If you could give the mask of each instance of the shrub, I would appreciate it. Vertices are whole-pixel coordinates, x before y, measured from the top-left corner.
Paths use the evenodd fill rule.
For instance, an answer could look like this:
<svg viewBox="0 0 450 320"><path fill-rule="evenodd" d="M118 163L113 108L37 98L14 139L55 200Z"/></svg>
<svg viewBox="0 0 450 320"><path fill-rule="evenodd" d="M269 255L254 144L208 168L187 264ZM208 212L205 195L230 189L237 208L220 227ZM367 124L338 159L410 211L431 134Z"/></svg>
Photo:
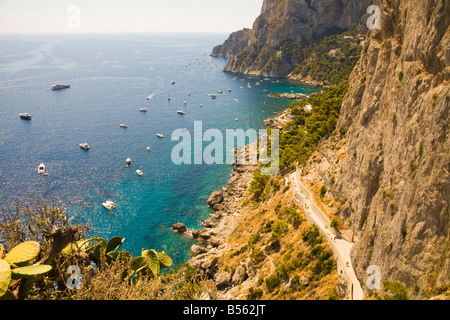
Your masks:
<svg viewBox="0 0 450 320"><path fill-rule="evenodd" d="M276 276L272 276L266 279L265 278L265 283L267 290L271 293L281 284L281 280Z"/></svg>
<svg viewBox="0 0 450 320"><path fill-rule="evenodd" d="M327 187L324 185L323 185L320 190L320 196L321 198L325 197L325 196L328 191Z"/></svg>

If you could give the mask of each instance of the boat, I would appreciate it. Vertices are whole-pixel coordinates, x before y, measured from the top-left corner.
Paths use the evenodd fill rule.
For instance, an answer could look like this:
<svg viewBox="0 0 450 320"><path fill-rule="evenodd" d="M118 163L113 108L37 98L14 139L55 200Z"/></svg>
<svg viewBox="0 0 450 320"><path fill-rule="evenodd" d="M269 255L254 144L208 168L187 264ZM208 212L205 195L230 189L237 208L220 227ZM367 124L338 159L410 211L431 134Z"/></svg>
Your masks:
<svg viewBox="0 0 450 320"><path fill-rule="evenodd" d="M131 160L132 159L128 158L126 160L127 168L130 164L131 166Z"/></svg>
<svg viewBox="0 0 450 320"><path fill-rule="evenodd" d="M237 117L235 120L237 123L239 121Z"/></svg>
<svg viewBox="0 0 450 320"><path fill-rule="evenodd" d="M84 149L87 150L91 149L90 148L90 146L86 143L80 143L79 146Z"/></svg>
<svg viewBox="0 0 450 320"><path fill-rule="evenodd" d="M107 201L101 204L106 208L106 209L111 210L115 208L116 208L116 204L114 202L110 201Z"/></svg>
<svg viewBox="0 0 450 320"><path fill-rule="evenodd" d="M200 107L204 107L203 104L200 104Z"/></svg>
<svg viewBox="0 0 450 320"><path fill-rule="evenodd" d="M188 102L186 101L184 101L185 106Z"/></svg>
<svg viewBox="0 0 450 320"><path fill-rule="evenodd" d="M147 112L147 109L145 108L140 108L139 111L143 112Z"/></svg>
<svg viewBox="0 0 450 320"><path fill-rule="evenodd" d="M157 135L159 138L163 138L164 136L163 135L158 133Z"/></svg>
<svg viewBox="0 0 450 320"><path fill-rule="evenodd" d="M227 91L230 92L232 91L231 88L227 88Z"/></svg>
<svg viewBox="0 0 450 320"><path fill-rule="evenodd" d="M175 84L175 81L171 81L171 84Z"/></svg>
<svg viewBox="0 0 450 320"><path fill-rule="evenodd" d="M136 170L136 172L139 176L143 176L143 172L140 170Z"/></svg>
<svg viewBox="0 0 450 320"><path fill-rule="evenodd" d="M218 90L218 93L223 93L223 91L222 90Z"/></svg>
<svg viewBox="0 0 450 320"><path fill-rule="evenodd" d="M176 112L179 114L185 115L187 113L185 112L180 110Z"/></svg>
<svg viewBox="0 0 450 320"><path fill-rule="evenodd" d="M238 99L234 99L234 101L239 102L239 100Z"/></svg>
<svg viewBox="0 0 450 320"><path fill-rule="evenodd" d="M128 125L124 124L120 124L120 127L124 128L128 128Z"/></svg>
<svg viewBox="0 0 450 320"><path fill-rule="evenodd" d="M150 147L147 147L147 151L150 151L151 150Z"/></svg>
<svg viewBox="0 0 450 320"><path fill-rule="evenodd" d="M217 95L216 97L216 94L211 94L211 98L214 99L216 99Z"/></svg>
<svg viewBox="0 0 450 320"><path fill-rule="evenodd" d="M46 169L45 164L41 163L38 167L38 173L43 176L47 176L49 174L46 171Z"/></svg>
<svg viewBox="0 0 450 320"><path fill-rule="evenodd" d="M20 118L27 120L31 120L32 118L30 114L28 113L21 113L19 114Z"/></svg>
<svg viewBox="0 0 450 320"><path fill-rule="evenodd" d="M174 137L173 136L172 141L179 141L179 138L178 137Z"/></svg>
<svg viewBox="0 0 450 320"><path fill-rule="evenodd" d="M57 84L52 85L50 89L53 90L58 90L68 88L70 87L70 84L61 84L55 83Z"/></svg>

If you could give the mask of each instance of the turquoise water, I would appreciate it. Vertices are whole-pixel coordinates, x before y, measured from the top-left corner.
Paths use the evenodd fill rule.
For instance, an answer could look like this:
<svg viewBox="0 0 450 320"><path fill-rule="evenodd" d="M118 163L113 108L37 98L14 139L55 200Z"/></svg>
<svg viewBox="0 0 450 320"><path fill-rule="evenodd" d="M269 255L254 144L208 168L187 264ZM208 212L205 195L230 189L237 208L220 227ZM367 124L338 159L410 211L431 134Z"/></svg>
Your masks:
<svg viewBox="0 0 450 320"><path fill-rule="evenodd" d="M176 265L188 259L192 241L171 232L170 227L175 222L183 222L190 228L199 228L210 212L205 203L211 193L227 183L231 165L174 165L171 160L171 150L177 143L169 139L175 129L186 128L193 134L194 121L202 121L203 129L216 128L223 132L227 129L265 129L263 121L288 106L289 101L265 98L270 91L293 91L309 94L317 90L285 80L268 79L223 73L225 60L208 57L212 48L228 36L223 34L194 35L182 34L123 34L116 35L0 35L0 205L9 206L15 202L24 203L30 200L29 191L35 192L48 199L59 199L68 204L71 212L85 212L92 220L98 236L108 237L119 235L126 238L123 248L138 255L142 248L163 250L173 257ZM53 91L48 88L56 82L72 84L69 89ZM39 163L45 163L49 175L43 178L36 173ZM107 200L115 201L117 208L109 211L100 205ZM32 121L21 120L17 115L25 111L32 115ZM88 151L82 150L78 145L86 141L92 148ZM132 165L127 168L125 162L126 157L132 158ZM139 177L135 169L143 170L145 176ZM211 99L209 93L217 93L217 99ZM176 110L184 110L186 115L178 115ZM156 137L157 132L165 135L163 139ZM143 113L138 110L145 107L149 112ZM129 128L120 128L121 123L127 124Z"/></svg>

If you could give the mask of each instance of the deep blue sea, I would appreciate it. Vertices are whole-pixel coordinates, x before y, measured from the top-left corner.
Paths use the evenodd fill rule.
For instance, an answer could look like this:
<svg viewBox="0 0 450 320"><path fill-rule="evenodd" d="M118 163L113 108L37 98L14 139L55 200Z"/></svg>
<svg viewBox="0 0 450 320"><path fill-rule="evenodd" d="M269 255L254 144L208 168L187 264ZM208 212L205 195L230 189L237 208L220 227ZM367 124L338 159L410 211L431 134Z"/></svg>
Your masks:
<svg viewBox="0 0 450 320"><path fill-rule="evenodd" d="M226 60L209 57L212 47L226 40L227 34L131 34L49 35L0 35L0 205L8 207L17 202L23 204L30 200L30 191L50 200L57 199L67 204L71 213L82 212L92 220L96 236L107 238L118 235L126 238L123 248L138 256L142 248L167 252L174 260L175 265L187 261L192 240L173 234L170 228L173 223L183 222L190 228L200 228L202 223L211 213L205 202L210 194L228 183L231 165L174 165L171 160L171 149L178 143L170 138L173 130L186 128L193 134L194 121L203 121L203 131L213 127L224 132L228 129L264 129L264 119L273 117L289 105L289 101L265 98L270 91L311 93L318 90L285 80L243 76L222 72ZM49 90L54 83L69 83L71 88L57 91ZM107 199L118 204L114 210L108 211L100 205ZM36 172L40 162L46 165L48 176L42 177ZM32 121L21 120L18 113L31 113ZM87 151L80 148L79 143L88 143L91 148ZM126 167L125 160L129 156L133 165ZM136 168L144 172L142 178L136 174ZM176 110L185 110L185 115L178 115ZM165 135L163 139L156 137L157 132ZM217 100L210 97L211 93L217 94ZM127 124L129 128L120 128L121 123ZM148 112L140 112L139 108L147 108Z"/></svg>

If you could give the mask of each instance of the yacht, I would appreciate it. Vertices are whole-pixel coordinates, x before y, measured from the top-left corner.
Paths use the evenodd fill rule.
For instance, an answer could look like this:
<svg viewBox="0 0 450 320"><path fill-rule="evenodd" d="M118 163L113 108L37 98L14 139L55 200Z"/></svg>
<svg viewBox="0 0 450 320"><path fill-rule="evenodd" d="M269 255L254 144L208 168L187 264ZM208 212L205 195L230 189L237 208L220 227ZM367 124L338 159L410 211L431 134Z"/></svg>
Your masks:
<svg viewBox="0 0 450 320"><path fill-rule="evenodd" d="M239 121L237 117L235 120L237 123Z"/></svg>
<svg viewBox="0 0 450 320"><path fill-rule="evenodd" d="M216 99L217 95L216 97L216 94L211 94L211 98L214 99Z"/></svg>
<svg viewBox="0 0 450 320"><path fill-rule="evenodd" d="M91 149L90 148L90 146L86 143L80 143L79 146L84 149L87 150Z"/></svg>
<svg viewBox="0 0 450 320"><path fill-rule="evenodd" d="M187 113L185 112L180 110L176 112L179 114L185 115Z"/></svg>
<svg viewBox="0 0 450 320"><path fill-rule="evenodd" d="M164 136L163 135L158 133L157 135L159 138L163 138Z"/></svg>
<svg viewBox="0 0 450 320"><path fill-rule="evenodd" d="M149 147L147 147L147 151L150 151L152 149Z"/></svg>
<svg viewBox="0 0 450 320"><path fill-rule="evenodd" d="M140 108L139 111L143 112L147 112L147 109L145 108Z"/></svg>
<svg viewBox="0 0 450 320"><path fill-rule="evenodd" d="M20 118L27 120L31 120L31 115L28 113L21 113L19 114Z"/></svg>
<svg viewBox="0 0 450 320"><path fill-rule="evenodd" d="M68 88L70 87L70 84L57 84L59 83L55 84L51 86L51 90L58 90Z"/></svg>
<svg viewBox="0 0 450 320"><path fill-rule="evenodd" d="M106 208L106 209L111 210L115 208L116 208L116 204L114 202L110 201L107 201L101 204Z"/></svg>
<svg viewBox="0 0 450 320"><path fill-rule="evenodd" d="M222 90L218 90L218 93L223 93L223 91Z"/></svg>
<svg viewBox="0 0 450 320"><path fill-rule="evenodd" d="M234 101L239 102L239 100L238 99L234 99Z"/></svg>
<svg viewBox="0 0 450 320"><path fill-rule="evenodd" d="M128 158L126 160L127 168L130 164L131 166L131 160L132 159Z"/></svg>
<svg viewBox="0 0 450 320"><path fill-rule="evenodd" d="M120 124L120 127L124 128L128 128L128 125L124 124Z"/></svg>
<svg viewBox="0 0 450 320"><path fill-rule="evenodd" d="M143 172L140 170L136 170L136 172L139 176L143 176Z"/></svg>
<svg viewBox="0 0 450 320"><path fill-rule="evenodd" d="M230 92L232 91L231 88L227 88L227 91Z"/></svg>
<svg viewBox="0 0 450 320"><path fill-rule="evenodd" d="M171 81L171 84L175 84L175 81Z"/></svg>

